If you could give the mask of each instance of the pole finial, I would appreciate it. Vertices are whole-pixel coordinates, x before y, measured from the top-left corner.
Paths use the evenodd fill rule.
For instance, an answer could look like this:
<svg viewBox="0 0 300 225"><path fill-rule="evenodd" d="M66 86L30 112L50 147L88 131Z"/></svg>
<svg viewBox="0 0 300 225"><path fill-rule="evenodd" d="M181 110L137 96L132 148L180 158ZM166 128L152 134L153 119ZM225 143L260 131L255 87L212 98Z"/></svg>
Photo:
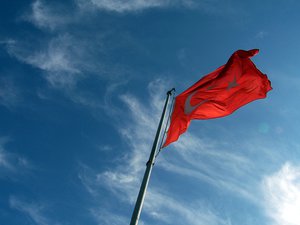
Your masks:
<svg viewBox="0 0 300 225"><path fill-rule="evenodd" d="M173 88L167 92L167 95L172 95L172 92L175 92L175 88Z"/></svg>

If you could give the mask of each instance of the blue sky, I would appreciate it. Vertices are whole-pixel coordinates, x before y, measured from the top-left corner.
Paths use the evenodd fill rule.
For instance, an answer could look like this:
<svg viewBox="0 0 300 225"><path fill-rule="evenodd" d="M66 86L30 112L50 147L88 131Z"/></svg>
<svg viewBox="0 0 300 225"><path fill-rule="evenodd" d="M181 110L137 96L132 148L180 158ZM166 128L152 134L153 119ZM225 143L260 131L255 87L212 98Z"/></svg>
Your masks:
<svg viewBox="0 0 300 225"><path fill-rule="evenodd" d="M300 48L299 13L300 2L293 0L266 0L262 1L212 0L147 0L74 0L60 1L32 0L16 1L1 1L0 40L0 224L7 225L124 225L129 223L167 91L174 86L179 94L203 76L225 63L235 50L259 48L261 52L252 59L259 69L268 75L273 87L267 98L247 105L225 118L202 121L193 121L188 131L175 143L164 149L157 159L152 175L141 218L140 224L175 225L300 225L300 168L299 101L300 81L298 69Z"/></svg>

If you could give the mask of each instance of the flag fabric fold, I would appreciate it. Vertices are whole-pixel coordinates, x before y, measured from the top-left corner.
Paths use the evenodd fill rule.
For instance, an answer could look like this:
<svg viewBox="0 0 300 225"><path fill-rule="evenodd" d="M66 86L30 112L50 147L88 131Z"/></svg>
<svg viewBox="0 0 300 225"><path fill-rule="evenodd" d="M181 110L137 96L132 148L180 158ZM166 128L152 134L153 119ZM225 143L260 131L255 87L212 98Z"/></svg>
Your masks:
<svg viewBox="0 0 300 225"><path fill-rule="evenodd" d="M187 130L191 120L197 119L201 120L210 119L227 116L242 106L255 100L265 98L268 91L272 90L271 83L265 74L258 70L250 58L258 53L259 49L253 49L248 51L243 50L239 50L233 53L226 64L205 76L189 88L177 96L175 100L174 108L172 113L170 125L167 133L167 137L163 146L164 147L177 140L181 134Z"/></svg>

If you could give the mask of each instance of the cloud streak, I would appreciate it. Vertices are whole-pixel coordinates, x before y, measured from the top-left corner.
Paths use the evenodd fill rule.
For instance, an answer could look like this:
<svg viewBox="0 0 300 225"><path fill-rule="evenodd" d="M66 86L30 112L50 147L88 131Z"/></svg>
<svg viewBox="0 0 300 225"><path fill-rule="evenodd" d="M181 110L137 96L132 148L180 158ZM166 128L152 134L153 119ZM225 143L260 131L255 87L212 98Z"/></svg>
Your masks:
<svg viewBox="0 0 300 225"><path fill-rule="evenodd" d="M116 0L87 0L89 1L77 0L79 7L86 9L87 8L91 9L93 7L97 7L98 9L117 12L117 13L134 12L155 8L163 8L177 6L182 6L190 8L196 4L193 0L178 0L174 1L166 0L130 0L126 1Z"/></svg>
<svg viewBox="0 0 300 225"><path fill-rule="evenodd" d="M29 217L35 224L42 225L59 225L59 223L57 223L50 219L45 215L46 206L45 205L40 203L30 202L24 201L20 199L15 196L10 196L9 200L9 204L12 209L15 209L19 211Z"/></svg>
<svg viewBox="0 0 300 225"><path fill-rule="evenodd" d="M67 35L60 35L57 37L52 39L48 42L44 43L41 43L42 47L40 49L34 48L31 45L27 48L25 44L19 41L10 42L7 46L8 53L22 62L26 63L40 69L45 72L45 77L53 87L70 87L74 85L81 75L80 65L73 57L81 53L80 47L76 47L74 44L74 40L71 36L66 34Z"/></svg>
<svg viewBox="0 0 300 225"><path fill-rule="evenodd" d="M58 28L66 25L70 23L72 20L68 13L66 13L67 9L66 9L61 5L56 4L55 6L48 4L46 4L46 2L42 0L36 0L36 1L32 3L30 12L24 14L22 18L27 21L30 22L40 29L44 29L53 31Z"/></svg>
<svg viewBox="0 0 300 225"><path fill-rule="evenodd" d="M224 2L225 1L216 0L212 1L208 0L201 1L191 0L129 0L125 1L119 0L75 0L78 6L82 12L87 12L99 10L112 12L120 14L133 13L139 13L146 10L157 9L182 8L190 10L195 10L203 12L209 14L219 15L230 14L239 14L245 10L239 8L235 5L228 4L228 1Z"/></svg>
<svg viewBox="0 0 300 225"><path fill-rule="evenodd" d="M110 224L117 225L123 225L128 224L124 221L127 221L127 218L124 217L111 212L103 209L104 208L99 208L101 209L90 209L90 212L95 219L98 224L101 225L112 225Z"/></svg>
<svg viewBox="0 0 300 225"><path fill-rule="evenodd" d="M257 181L252 175L255 170L253 163L247 158L236 152L234 153L230 152L232 146L227 146L227 144L223 144L210 138L200 138L188 133L186 133L181 137L179 142L175 143L173 149L175 156L168 159L162 158L162 162L160 164L161 167L170 172L179 174L185 177L189 177L209 184L221 190L225 190L230 193L249 200L256 203L258 201L257 197L253 194L253 187ZM244 180L246 176L248 180Z"/></svg>
<svg viewBox="0 0 300 225"><path fill-rule="evenodd" d="M26 158L15 153L10 153L10 152L6 150L5 146L10 140L10 138L6 137L0 137L0 178L5 175L10 174L15 174L24 173L24 171L28 171L32 166ZM12 180L16 178L9 176Z"/></svg>
<svg viewBox="0 0 300 225"><path fill-rule="evenodd" d="M41 75L45 78L50 87L65 91L66 95L73 101L80 104L99 107L98 103L85 97L83 91L76 87L80 81L91 78L109 80L113 83L110 87L117 86L122 83L121 74L129 74L123 67L116 62L112 63L108 56L117 46L111 44L111 36L114 36L113 29L105 30L95 30L93 22L89 21L91 14L82 12L78 8L74 7L70 8L69 5L64 5L57 3L50 4L45 1L40 0L36 0L31 6L21 19L30 23L36 28L42 31L42 35L38 34L31 36L27 35L23 39L15 38L11 38L3 43L9 55L21 62L29 65L40 70ZM122 37L123 42L128 39ZM82 25L86 28L82 30ZM114 81L117 76L118 80Z"/></svg>
<svg viewBox="0 0 300 225"><path fill-rule="evenodd" d="M14 83L12 79L11 79L7 77L3 76L1 77L0 78L0 105L2 105L10 109L17 105L21 98L20 96L20 92Z"/></svg>

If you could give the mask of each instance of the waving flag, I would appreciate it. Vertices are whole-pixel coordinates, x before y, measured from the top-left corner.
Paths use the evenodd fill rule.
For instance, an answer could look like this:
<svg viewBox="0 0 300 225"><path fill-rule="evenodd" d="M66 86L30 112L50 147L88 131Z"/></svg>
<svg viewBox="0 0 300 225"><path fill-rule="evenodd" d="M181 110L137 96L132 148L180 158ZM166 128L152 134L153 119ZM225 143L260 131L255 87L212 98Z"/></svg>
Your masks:
<svg viewBox="0 0 300 225"><path fill-rule="evenodd" d="M247 51L241 50L235 51L226 64L209 74L205 76L185 91L177 96L175 100L174 110L171 117L171 121L166 140L163 147L165 147L178 139L180 135L186 131L192 119L209 119L221 117L229 115L242 106L254 100L265 98L268 91L272 89L271 84L266 75L256 68L256 67L250 58L258 53L259 49L254 49Z"/></svg>

